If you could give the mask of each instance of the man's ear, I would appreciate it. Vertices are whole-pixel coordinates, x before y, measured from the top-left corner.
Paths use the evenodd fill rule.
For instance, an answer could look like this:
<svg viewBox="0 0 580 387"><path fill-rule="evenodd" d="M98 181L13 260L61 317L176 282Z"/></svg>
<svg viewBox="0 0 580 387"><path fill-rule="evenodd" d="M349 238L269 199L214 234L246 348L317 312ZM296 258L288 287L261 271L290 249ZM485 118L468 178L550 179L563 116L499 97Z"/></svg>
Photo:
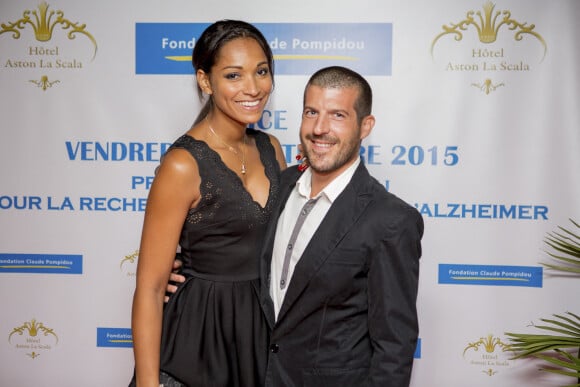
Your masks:
<svg viewBox="0 0 580 387"><path fill-rule="evenodd" d="M375 124L375 118L373 115L369 115L365 117L364 117L361 123L361 127L360 138L361 140L367 137L371 132Z"/></svg>
<svg viewBox="0 0 580 387"><path fill-rule="evenodd" d="M196 75L196 79L199 86L203 93L210 95L213 93L211 86L210 78L208 74L202 70L197 70Z"/></svg>

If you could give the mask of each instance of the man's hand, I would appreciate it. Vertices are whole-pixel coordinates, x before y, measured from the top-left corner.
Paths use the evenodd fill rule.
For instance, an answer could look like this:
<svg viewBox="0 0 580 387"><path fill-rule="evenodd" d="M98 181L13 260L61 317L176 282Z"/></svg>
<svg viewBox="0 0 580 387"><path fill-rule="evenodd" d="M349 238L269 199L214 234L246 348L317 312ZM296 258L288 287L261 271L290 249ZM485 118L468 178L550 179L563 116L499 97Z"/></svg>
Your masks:
<svg viewBox="0 0 580 387"><path fill-rule="evenodd" d="M178 285L184 282L186 278L182 275L178 273L182 266L183 262L179 259L175 259L173 263L173 270L170 275L168 283L166 289L166 295L164 299L165 303L169 300L170 296L176 292Z"/></svg>

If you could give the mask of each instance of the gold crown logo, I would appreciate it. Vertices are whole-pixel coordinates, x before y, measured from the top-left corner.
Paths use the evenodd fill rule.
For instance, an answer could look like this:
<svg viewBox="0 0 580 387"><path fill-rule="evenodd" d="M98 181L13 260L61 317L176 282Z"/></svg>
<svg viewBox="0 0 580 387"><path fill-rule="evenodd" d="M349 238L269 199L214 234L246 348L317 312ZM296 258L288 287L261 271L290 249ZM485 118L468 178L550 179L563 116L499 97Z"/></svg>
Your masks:
<svg viewBox="0 0 580 387"><path fill-rule="evenodd" d="M0 24L0 35L7 32L12 32L13 39L19 39L21 35L20 30L24 30L28 24L33 28L36 39L41 42L46 42L51 40L54 29L59 24L64 31L70 29L67 35L70 40L76 39L76 34L81 34L87 37L94 45L94 49L93 60L96 55L97 49L97 44L95 39L89 32L85 30L86 24L74 23L64 17L64 13L60 10L54 11L49 9L49 5L44 1L38 6L38 10L24 10L22 18L14 22L4 23Z"/></svg>
<svg viewBox="0 0 580 387"><path fill-rule="evenodd" d="M487 337L483 337L476 341L467 345L463 352L463 357L469 349L473 349L475 351L479 351L481 346L487 353L491 353L495 352L496 348L501 348L504 352L508 350L508 344L502 342L500 338L494 337L491 333Z"/></svg>
<svg viewBox="0 0 580 387"><path fill-rule="evenodd" d="M136 259L137 259L139 254L139 250L136 250L134 253L127 255L122 259L120 264L121 270L123 266L123 265L125 262L134 263Z"/></svg>
<svg viewBox="0 0 580 387"><path fill-rule="evenodd" d="M56 343L58 343L58 337L53 329L44 326L44 324L35 320L37 319L33 319L29 322L24 322L22 325L15 328L13 330L9 335L8 340L10 342L13 335L17 333L20 337L26 332L28 332L28 335L33 338L38 336L39 332L45 336L52 335L56 339Z"/></svg>
<svg viewBox="0 0 580 387"><path fill-rule="evenodd" d="M499 11L494 12L495 6L491 1L487 1L483 6L483 12L471 10L467 12L465 19L457 23L452 23L442 26L443 32L436 36L431 45L431 54L433 57L433 51L435 46L439 39L448 34L453 34L456 41L460 41L464 38L462 31L467 31L472 25L477 31L480 43L488 44L495 42L501 28L505 26L511 30L515 31L514 38L517 41L522 41L524 33L535 37L541 43L544 48L543 60L547 51L547 46L542 36L534 31L535 25L533 24L521 23L511 17L511 12L507 10Z"/></svg>

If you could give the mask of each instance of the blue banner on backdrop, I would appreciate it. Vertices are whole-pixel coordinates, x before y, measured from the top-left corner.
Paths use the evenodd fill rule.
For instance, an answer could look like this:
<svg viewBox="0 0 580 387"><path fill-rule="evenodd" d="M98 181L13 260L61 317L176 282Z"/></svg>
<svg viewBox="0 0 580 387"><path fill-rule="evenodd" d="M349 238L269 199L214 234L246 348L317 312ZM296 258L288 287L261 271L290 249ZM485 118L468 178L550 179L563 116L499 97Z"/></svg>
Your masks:
<svg viewBox="0 0 580 387"><path fill-rule="evenodd" d="M97 328L97 347L122 347L127 348L132 347L133 343L132 337L132 333L130 328L111 328L103 327L101 328Z"/></svg>
<svg viewBox="0 0 580 387"><path fill-rule="evenodd" d="M467 265L461 264L439 264L439 284L446 284L488 285L493 286L508 286L543 287L543 272L542 267L516 266Z"/></svg>
<svg viewBox="0 0 580 387"><path fill-rule="evenodd" d="M420 359L421 357L421 338L418 338L418 339L415 352L414 354L414 358L416 359Z"/></svg>
<svg viewBox="0 0 580 387"><path fill-rule="evenodd" d="M0 254L0 272L11 273L34 273L57 274L82 274L82 255L42 254Z"/></svg>
<svg viewBox="0 0 580 387"><path fill-rule="evenodd" d="M256 23L256 27L261 30L271 46L276 61L275 70L276 75L310 75L320 68L331 65L339 65L351 68L365 75L377 75L390 76L392 69L392 24L388 23ZM136 74L193 74L191 62L191 53L199 36L210 23L136 23Z"/></svg>

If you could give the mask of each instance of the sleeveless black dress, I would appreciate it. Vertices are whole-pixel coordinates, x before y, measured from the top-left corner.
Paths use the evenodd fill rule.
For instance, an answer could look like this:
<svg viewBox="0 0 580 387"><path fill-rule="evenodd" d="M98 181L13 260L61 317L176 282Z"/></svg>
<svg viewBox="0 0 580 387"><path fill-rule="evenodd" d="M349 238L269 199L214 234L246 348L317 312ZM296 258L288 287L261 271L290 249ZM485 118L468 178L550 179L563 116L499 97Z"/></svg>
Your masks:
<svg viewBox="0 0 580 387"><path fill-rule="evenodd" d="M255 140L266 175L270 182L269 198L264 208L252 198L243 185L241 179L223 163L218 153L209 148L206 143L184 134L170 147L188 150L197 161L201 178L201 200L196 208L189 211L181 232L180 242L184 273L188 279L170 299L164 310L161 351L161 370L190 387L227 386L254 387L263 385L267 359L268 327L259 304L259 254L265 228L278 193L280 168L268 136L264 133L248 128L246 134Z"/></svg>

